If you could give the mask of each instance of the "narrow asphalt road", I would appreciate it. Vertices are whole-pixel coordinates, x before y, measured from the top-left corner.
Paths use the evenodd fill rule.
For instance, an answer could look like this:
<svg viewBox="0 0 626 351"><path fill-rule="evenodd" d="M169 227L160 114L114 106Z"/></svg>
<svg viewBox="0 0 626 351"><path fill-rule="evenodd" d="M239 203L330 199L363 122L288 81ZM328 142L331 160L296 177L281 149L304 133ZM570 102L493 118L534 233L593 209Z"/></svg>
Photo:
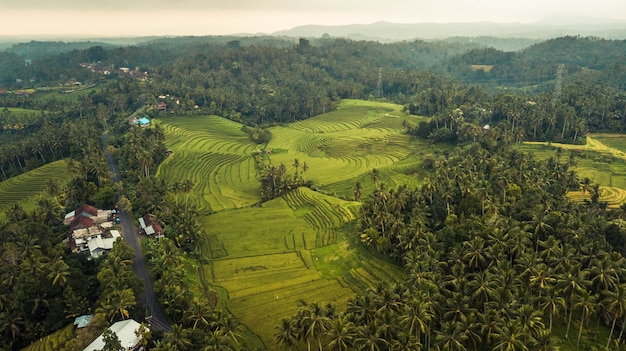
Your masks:
<svg viewBox="0 0 626 351"><path fill-rule="evenodd" d="M137 230L132 221L130 214L126 211L120 210L119 214L120 220L120 224L124 241L132 247L135 253L132 265L132 269L135 275L142 279L144 284L144 291L140 297L147 310L147 320L150 324L152 329L166 332L170 330L170 325L157 298L154 293L152 281L147 269L143 254L141 249ZM105 154L109 170L112 174L112 178L117 184L120 180L120 176L117 162L110 153L105 150ZM106 144L106 135L103 138L103 145Z"/></svg>

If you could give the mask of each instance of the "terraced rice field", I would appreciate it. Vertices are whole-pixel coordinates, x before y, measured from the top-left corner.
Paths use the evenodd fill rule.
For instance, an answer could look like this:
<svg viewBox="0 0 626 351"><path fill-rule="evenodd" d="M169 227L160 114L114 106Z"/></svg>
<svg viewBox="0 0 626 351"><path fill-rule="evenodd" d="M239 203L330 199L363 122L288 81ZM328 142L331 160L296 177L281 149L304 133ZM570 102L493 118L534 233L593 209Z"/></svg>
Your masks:
<svg viewBox="0 0 626 351"><path fill-rule="evenodd" d="M535 143L525 143L522 149L533 152L540 158L554 157L557 146L567 150L572 150L579 155L575 169L580 180L588 178L594 183L600 185L600 197L599 201L606 202L610 208L617 208L626 201L626 135L616 134L592 134L587 136L587 141L586 145L580 145ZM574 191L567 194L572 200L582 202L590 199L590 192ZM565 152L562 157L569 157Z"/></svg>
<svg viewBox="0 0 626 351"><path fill-rule="evenodd" d="M341 285L337 280L327 280L313 267L308 267L299 252L288 253L219 260L213 261L213 267L215 274L215 283L226 288L229 294L229 309L236 316L263 340L269 349L276 349L273 335L274 331L272 327L283 317L291 317L297 310L299 300L314 301L321 303L332 303L341 309L345 308L348 299L354 296L354 291Z"/></svg>
<svg viewBox="0 0 626 351"><path fill-rule="evenodd" d="M228 293L227 306L232 313L261 338L268 349L275 349L273 328L281 318L293 315L297 310L299 301L326 303L333 302L342 310L349 298L382 280L391 281L403 275L401 270L389 263L372 257L364 250L340 250L346 243L344 225L355 218L359 203L321 194L306 188L295 189L285 196L258 205L260 188L252 155L264 149L274 151L266 155L272 165L285 164L292 175L295 170L292 165L295 159L308 164L308 171L301 176L328 192L340 189L345 199L349 197L356 181L368 177L372 168L379 168L382 178L392 187L398 182L418 185L419 156L415 149L421 145L403 134L402 122L406 119L420 119L403 115L400 106L363 101L346 101L336 111L307 120L269 129L273 137L267 146L253 144L241 130L240 124L215 116L193 117L167 117L158 121L166 132L166 144L174 153L159 167L158 176L172 182L190 179L196 184L188 200L206 212L201 220L207 234L208 244L203 246L203 254L209 261L200 269L210 284L224 288ZM344 262L338 270L333 270L334 263Z"/></svg>
<svg viewBox="0 0 626 351"><path fill-rule="evenodd" d="M20 204L27 210L34 208L36 201L40 195L44 193L47 187L47 182L52 179L62 185L67 180L66 163L63 159L45 165L20 175L11 178L0 183L0 215L3 215L6 210L11 206L15 204Z"/></svg>
<svg viewBox="0 0 626 351"><path fill-rule="evenodd" d="M54 333L44 337L35 342L22 350L23 351L59 351L64 350L65 343L74 337L74 325L70 324Z"/></svg>
<svg viewBox="0 0 626 351"><path fill-rule="evenodd" d="M397 163L410 157L416 149L409 147L412 142L408 136L403 134L402 122L406 119L418 119L401 113L398 105L374 103L359 101L348 101L335 111L306 120L271 128L272 139L267 146L267 150L288 150L271 156L272 163L291 165L295 159L306 162L309 168L304 177L322 187L355 178L376 168L383 168Z"/></svg>
<svg viewBox="0 0 626 351"><path fill-rule="evenodd" d="M260 198L258 191L260 185L256 177L256 172L252 151L257 149L257 145L251 142L245 133L241 131L241 125L223 118L215 116L204 116L202 117L172 117L162 120L161 124L166 134L167 145L174 152L159 167L158 174L170 183L177 182L183 182L188 179L194 181L193 195L189 197L194 206L202 211L217 211L248 206L258 202Z"/></svg>
<svg viewBox="0 0 626 351"><path fill-rule="evenodd" d="M608 208L619 208L626 200L626 190L621 188L613 187L606 187L602 186L604 187L600 187L600 194L599 201L607 203ZM589 191L581 192L583 191L574 191L568 193L567 196L571 199L577 202L583 202L586 200L590 200L591 195Z"/></svg>

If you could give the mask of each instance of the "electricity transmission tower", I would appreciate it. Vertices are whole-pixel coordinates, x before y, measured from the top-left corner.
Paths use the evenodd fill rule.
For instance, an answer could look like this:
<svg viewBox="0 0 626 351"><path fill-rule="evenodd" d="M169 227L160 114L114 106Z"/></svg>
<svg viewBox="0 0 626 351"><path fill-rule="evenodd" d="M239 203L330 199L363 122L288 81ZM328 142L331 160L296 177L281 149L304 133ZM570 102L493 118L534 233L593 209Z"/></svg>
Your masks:
<svg viewBox="0 0 626 351"><path fill-rule="evenodd" d="M559 101L562 90L563 78L565 70L565 65L561 63L557 66L556 77L555 85L553 93L553 97L552 104L554 108Z"/></svg>
<svg viewBox="0 0 626 351"><path fill-rule="evenodd" d="M382 67L379 67L378 70L378 79L375 93L375 97L378 98L382 97L383 93L382 82Z"/></svg>

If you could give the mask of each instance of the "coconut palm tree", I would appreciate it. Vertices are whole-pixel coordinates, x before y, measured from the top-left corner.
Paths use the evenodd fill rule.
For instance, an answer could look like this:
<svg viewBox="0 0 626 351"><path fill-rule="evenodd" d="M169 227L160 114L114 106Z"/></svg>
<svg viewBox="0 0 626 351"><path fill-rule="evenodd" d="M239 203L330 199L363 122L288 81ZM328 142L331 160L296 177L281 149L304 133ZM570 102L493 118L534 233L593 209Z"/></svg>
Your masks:
<svg viewBox="0 0 626 351"><path fill-rule="evenodd" d="M275 331L274 335L276 343L287 350L290 350L296 345L299 338L299 335L296 324L294 320L286 318L282 318L279 324L274 327Z"/></svg>
<svg viewBox="0 0 626 351"><path fill-rule="evenodd" d="M579 270L579 266L575 266L568 272L560 276L557 280L557 286L563 294L569 296L569 303L570 307L567 311L568 315L568 321L565 336L567 339L572 318L575 300L578 295L586 291L586 287L591 283L587 280L588 272L587 270Z"/></svg>
<svg viewBox="0 0 626 351"><path fill-rule="evenodd" d="M167 343L174 345L176 350L183 351L188 350L192 346L192 342L190 338L190 330L186 329L180 324L173 324L169 332L165 333L164 340Z"/></svg>
<svg viewBox="0 0 626 351"><path fill-rule="evenodd" d="M196 297L194 297L190 303L188 308L184 314L186 320L193 324L192 329L196 329L199 323L205 326L209 326L211 321L213 318L213 313L210 308L208 302L207 302Z"/></svg>
<svg viewBox="0 0 626 351"><path fill-rule="evenodd" d="M386 350L389 342L380 336L376 327L373 323L368 325L362 326L357 328L356 336L354 340L354 346L356 350L361 351L379 351Z"/></svg>
<svg viewBox="0 0 626 351"><path fill-rule="evenodd" d="M345 351L349 350L353 347L354 339L356 335L355 327L353 323L349 321L344 317L340 316L340 317L333 319L330 324L328 332L328 342L326 348L331 351Z"/></svg>
<svg viewBox="0 0 626 351"><path fill-rule="evenodd" d="M440 350L445 351L467 351L468 349L465 344L469 338L463 333L460 323L455 321L446 321L441 323L441 331L436 331L435 340L436 338L436 344Z"/></svg>
<svg viewBox="0 0 626 351"><path fill-rule="evenodd" d="M499 331L496 337L496 341L494 344L493 350L498 351L524 351L529 350L525 343L526 335L517 321L513 320L508 325L504 325Z"/></svg>
<svg viewBox="0 0 626 351"><path fill-rule="evenodd" d="M606 347L607 351L610 345L616 322L619 317L623 317L626 322L626 284L622 283L617 288L615 291L606 291L605 302L604 304L607 306L610 318L612 319L611 328Z"/></svg>
<svg viewBox="0 0 626 351"><path fill-rule="evenodd" d="M595 313L596 307L596 295L592 295L592 294L585 290L578 295L577 294L576 303L573 307L581 311L581 317L576 347L578 348L580 340L582 334L582 330L584 326L586 321L590 318L591 315Z"/></svg>
<svg viewBox="0 0 626 351"><path fill-rule="evenodd" d="M64 287L67 281L67 279L70 275L70 271L69 267L61 258L57 258L49 267L49 272L47 276L52 282L52 286L60 285L58 286Z"/></svg>
<svg viewBox="0 0 626 351"><path fill-rule="evenodd" d="M115 290L106 295L105 301L96 312L103 313L112 323L118 315L120 319L127 319L130 315L130 311L136 304L135 294L131 288L121 290Z"/></svg>

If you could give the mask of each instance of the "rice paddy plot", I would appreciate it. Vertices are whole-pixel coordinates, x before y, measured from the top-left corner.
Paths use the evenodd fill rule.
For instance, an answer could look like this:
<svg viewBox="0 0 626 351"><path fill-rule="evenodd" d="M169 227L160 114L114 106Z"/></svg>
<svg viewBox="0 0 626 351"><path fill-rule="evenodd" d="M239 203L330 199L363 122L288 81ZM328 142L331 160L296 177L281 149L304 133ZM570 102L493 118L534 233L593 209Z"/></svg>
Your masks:
<svg viewBox="0 0 626 351"><path fill-rule="evenodd" d="M363 247L350 245L347 240L342 240L336 244L312 250L312 253L317 270L327 279L336 278L341 285L351 289L358 293L374 287L378 282L382 281L390 284L401 281L404 276L402 269L389 261L377 256Z"/></svg>
<svg viewBox="0 0 626 351"><path fill-rule="evenodd" d="M229 310L240 320L262 339L267 349L272 350L277 349L274 336L275 331L273 327L279 323L281 318L289 318L297 312L300 302L304 300L308 303L316 302L322 305L332 303L341 311L346 309L348 299L354 297L353 291L340 285L336 280L316 279L309 281L291 284L285 280L285 287L261 292L229 300Z"/></svg>
<svg viewBox="0 0 626 351"><path fill-rule="evenodd" d="M305 248L310 249L335 243L337 239L337 232L343 224L354 219L354 214L347 208L355 203L340 200L334 197L324 195L313 191L307 188L302 187L288 193L284 198L286 202L293 210L295 215L305 220L316 233L315 242L305 242Z"/></svg>
<svg viewBox="0 0 626 351"><path fill-rule="evenodd" d="M537 157L542 158L554 157L556 146L575 150L577 157L577 164L574 168L580 181L588 177L592 183L600 185L600 194L599 201L607 203L610 208L618 208L626 199L626 165L626 136L618 134L595 134L587 136L587 145L580 145L548 144L530 143L525 145L523 149L533 152ZM590 192L581 190L569 192L568 197L575 201L580 202L590 199Z"/></svg>
<svg viewBox="0 0 626 351"><path fill-rule="evenodd" d="M230 258L237 257L281 253L305 249L305 244L310 245L315 242L316 232L304 219L295 216L293 209L289 207L283 199L279 198L265 203L260 207L250 207L216 213L202 219L207 234L216 236L215 242L220 242Z"/></svg>
<svg viewBox="0 0 626 351"><path fill-rule="evenodd" d="M169 183L178 182L183 182L188 179L194 181L194 188L189 199L198 209L203 210L220 211L226 209L245 207L253 204L259 201L259 183L257 179L252 152L258 147L251 142L245 133L241 131L241 125L223 118L215 116L202 116L198 117L171 117L159 121L163 127L166 137L166 143L173 152L159 167L158 176L166 179Z"/></svg>
<svg viewBox="0 0 626 351"><path fill-rule="evenodd" d="M74 324L70 324L65 327L49 335L45 336L26 347L20 351L52 351L63 350L66 342L74 338Z"/></svg>
<svg viewBox="0 0 626 351"><path fill-rule="evenodd" d="M607 203L608 208L619 208L626 200L626 190L621 188L613 187L600 187L600 192L599 201ZM588 191L576 191L568 192L567 196L574 201L580 203L591 200L591 193Z"/></svg>
<svg viewBox="0 0 626 351"><path fill-rule="evenodd" d="M67 165L64 160L59 160L45 165L20 175L10 178L7 180L0 182L0 214L2 214L11 206L15 204L20 204L27 210L34 208L36 201L46 190L48 181L51 180L62 184L68 180L66 169Z"/></svg>

